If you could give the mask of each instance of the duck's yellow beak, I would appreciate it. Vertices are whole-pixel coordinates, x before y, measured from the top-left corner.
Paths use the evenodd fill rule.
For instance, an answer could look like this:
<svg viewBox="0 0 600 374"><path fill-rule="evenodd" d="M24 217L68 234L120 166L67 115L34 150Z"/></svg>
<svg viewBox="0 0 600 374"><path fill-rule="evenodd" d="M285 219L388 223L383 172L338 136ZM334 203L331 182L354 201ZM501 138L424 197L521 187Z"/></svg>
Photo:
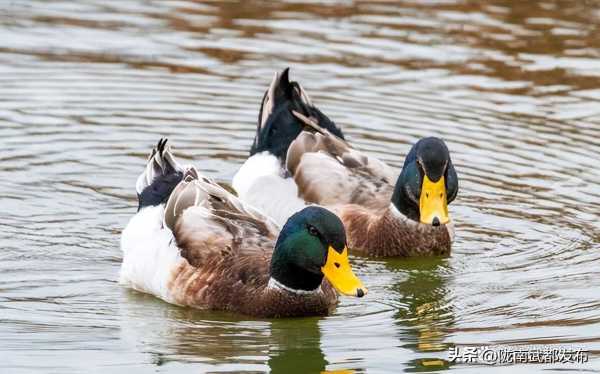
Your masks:
<svg viewBox="0 0 600 374"><path fill-rule="evenodd" d="M363 286L362 282L356 277L351 268L348 257L348 249L345 247L342 253L338 252L330 246L328 250L327 262L321 269L325 276L338 292L344 295L361 297L367 294L367 288Z"/></svg>
<svg viewBox="0 0 600 374"><path fill-rule="evenodd" d="M444 176L442 176L438 182L432 182L427 175L424 175L423 180L420 197L420 222L427 224L432 224L437 227L440 224L445 224L449 222L448 208L447 203L447 196Z"/></svg>

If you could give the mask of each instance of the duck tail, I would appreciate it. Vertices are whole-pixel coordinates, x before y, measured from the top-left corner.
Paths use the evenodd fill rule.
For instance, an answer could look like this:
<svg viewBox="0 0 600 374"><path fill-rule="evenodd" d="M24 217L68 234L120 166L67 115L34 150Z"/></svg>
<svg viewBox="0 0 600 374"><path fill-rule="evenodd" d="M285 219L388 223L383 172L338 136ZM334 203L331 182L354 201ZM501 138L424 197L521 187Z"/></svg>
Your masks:
<svg viewBox="0 0 600 374"><path fill-rule="evenodd" d="M294 112L311 119L320 126L343 139L344 137L341 129L314 105L308 94L298 82L289 80L289 67L280 74L275 72L272 82L263 97L259 114L256 134L250 153L252 155L266 151L274 155L283 163L290 145L303 130L307 129L307 125Z"/></svg>
<svg viewBox="0 0 600 374"><path fill-rule="evenodd" d="M185 170L176 160L167 144L168 138L161 138L150 154L145 170L138 178L136 184L136 190L139 204L138 211L144 207L159 205L167 201L172 191L183 178Z"/></svg>

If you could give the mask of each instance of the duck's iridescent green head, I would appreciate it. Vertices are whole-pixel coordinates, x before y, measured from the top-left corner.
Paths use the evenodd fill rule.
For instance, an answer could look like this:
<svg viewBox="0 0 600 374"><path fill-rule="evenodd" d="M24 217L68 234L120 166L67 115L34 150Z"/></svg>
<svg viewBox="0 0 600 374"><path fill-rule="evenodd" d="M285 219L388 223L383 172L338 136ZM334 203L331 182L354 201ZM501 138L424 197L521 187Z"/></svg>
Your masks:
<svg viewBox="0 0 600 374"><path fill-rule="evenodd" d="M341 294L361 297L366 294L367 290L353 273L349 263L345 231L343 224L335 214L321 207L310 206L291 216L284 226L278 238L271 262L271 277L287 288L296 291L312 291L317 289L321 284L324 275Z"/></svg>
<svg viewBox="0 0 600 374"><path fill-rule="evenodd" d="M448 149L443 140L433 137L427 137L419 140L412 148L407 156L392 197L392 202L399 211L411 219L423 223L437 226L450 222L447 205L455 199L458 191L458 178L450 157Z"/></svg>

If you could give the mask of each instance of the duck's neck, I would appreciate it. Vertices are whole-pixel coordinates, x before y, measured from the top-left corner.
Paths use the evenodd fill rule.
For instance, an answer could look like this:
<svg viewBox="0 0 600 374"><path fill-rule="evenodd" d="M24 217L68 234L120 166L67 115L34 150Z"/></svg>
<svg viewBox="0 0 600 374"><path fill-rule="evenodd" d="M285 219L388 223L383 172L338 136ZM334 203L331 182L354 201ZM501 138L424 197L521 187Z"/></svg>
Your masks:
<svg viewBox="0 0 600 374"><path fill-rule="evenodd" d="M408 192L401 186L403 185L398 182L395 187L393 195L392 194L391 204L396 210L397 212L401 214L408 219L418 222L420 215L419 207L414 203L412 201L408 195L407 196Z"/></svg>
<svg viewBox="0 0 600 374"><path fill-rule="evenodd" d="M321 287L321 282L315 289L311 290L295 289L287 286L279 281L272 276L269 280L267 287L269 289L273 289L291 293L299 295L313 295L322 292Z"/></svg>
<svg viewBox="0 0 600 374"><path fill-rule="evenodd" d="M271 265L271 279L273 282L269 281L275 286L282 286L280 288L299 293L317 291L322 283L323 275L310 272L294 265L286 260L285 256L280 256L276 253Z"/></svg>
<svg viewBox="0 0 600 374"><path fill-rule="evenodd" d="M382 215L380 219L382 223L391 220L397 221L395 220L400 221L407 225L412 226L419 226L420 224L419 220L412 218L403 211L401 210L392 202L389 206L384 215Z"/></svg>
<svg viewBox="0 0 600 374"><path fill-rule="evenodd" d="M253 305L258 304L261 310L260 314L266 317L295 317L304 316L327 315L335 304L336 299L335 293L328 285L318 286L313 290L302 290L291 288L271 276L263 292L254 294L251 302L247 303Z"/></svg>

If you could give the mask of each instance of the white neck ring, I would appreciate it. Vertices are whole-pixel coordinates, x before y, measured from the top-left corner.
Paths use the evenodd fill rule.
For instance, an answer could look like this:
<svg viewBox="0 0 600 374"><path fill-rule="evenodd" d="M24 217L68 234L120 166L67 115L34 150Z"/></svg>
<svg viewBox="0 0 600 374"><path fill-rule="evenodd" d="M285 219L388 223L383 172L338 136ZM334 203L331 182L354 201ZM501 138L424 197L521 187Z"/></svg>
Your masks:
<svg viewBox="0 0 600 374"><path fill-rule="evenodd" d="M316 289L312 290L299 290L288 287L283 284L275 279L276 278L271 277L268 283L267 288L272 289L284 290L288 292L300 295L313 295L318 294L322 292L321 285L319 285Z"/></svg>

